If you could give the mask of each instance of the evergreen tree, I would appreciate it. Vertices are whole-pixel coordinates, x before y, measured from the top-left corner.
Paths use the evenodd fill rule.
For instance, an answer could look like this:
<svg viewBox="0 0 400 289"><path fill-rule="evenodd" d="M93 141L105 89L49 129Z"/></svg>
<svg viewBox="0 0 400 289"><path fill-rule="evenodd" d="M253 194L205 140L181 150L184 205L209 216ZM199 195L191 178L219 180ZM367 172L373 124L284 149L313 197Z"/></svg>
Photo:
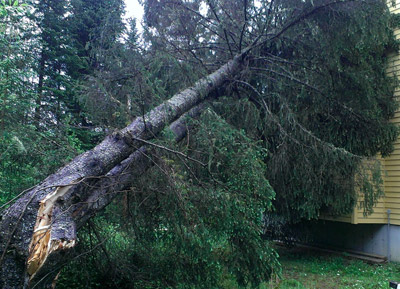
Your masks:
<svg viewBox="0 0 400 289"><path fill-rule="evenodd" d="M78 153L79 148L74 137L68 134L68 124L65 120L65 107L62 96L65 92L68 81L68 77L64 75L65 39L65 35L61 21L64 14L64 3L60 1L45 1L37 2L37 6L6 1L2 4L1 25L0 79L2 109L0 120L1 125L0 140L0 202L3 204L34 184Z"/></svg>
<svg viewBox="0 0 400 289"><path fill-rule="evenodd" d="M389 53L398 49L391 27L393 17L383 1L367 1L364 6L358 2L333 4L328 1L281 1L254 3L250 1L195 1L188 3L176 0L172 5L159 1L145 1L147 37L155 47L163 46L172 55L189 63L197 63L196 70L200 67L212 72L214 63L227 59L251 43L256 35L267 35L259 45L259 49L234 85L228 110L225 102L215 102L218 113L239 129L243 129L255 140L262 140L269 154L265 161L269 164L268 177L277 194L275 203L276 214L284 218L289 223L318 218L322 212L337 215L347 213L354 207L358 198L357 188L361 188L365 212L370 213L374 203L382 193L380 189L379 164L361 166L363 158L371 158L378 154L387 155L393 149L392 145L398 134L398 129L388 120L393 116L397 105L392 96L397 81L384 73ZM367 176L376 175L372 184ZM249 116L248 121L243 121L243 115Z"/></svg>
<svg viewBox="0 0 400 289"><path fill-rule="evenodd" d="M62 121L62 117L64 106L63 100L66 89L70 87L70 80L66 74L65 60L70 53L68 46L70 39L65 25L66 21L65 16L68 10L65 1L55 0L46 0L35 3L35 11L33 21L35 21L40 32L38 36L38 40L39 46L36 53L36 72L38 76L38 81L36 91L37 95L35 113L35 123L38 128L48 129L54 123L58 124Z"/></svg>
<svg viewBox="0 0 400 289"><path fill-rule="evenodd" d="M248 62L248 66L229 88L216 91L219 98L210 104L214 112L200 121L200 129L192 132L191 142L173 148L207 164L208 172L169 154L158 155L163 172L155 170L129 193L115 205L125 207L112 229L114 236L105 249L116 254L103 262L86 262L104 272L98 276L106 285L125 280L131 257L139 269L134 282L123 284L131 286L219 288L226 269L242 285L251 283L254 287L270 274L274 258L261 239L261 212L265 212L266 238L285 237L287 226L319 217L321 213L344 214L353 208L357 200L357 188L363 187L365 211L370 212L380 193L380 166L364 167L363 158L388 153L399 132L389 121L397 106L392 97L396 81L385 73L388 52L398 50L390 25L392 18L383 2L371 1L367 7L356 4L335 5L314 10L318 4L281 1L262 3L260 9L247 2L202 1L165 3L158 1L145 1L146 18L145 37L151 47L141 55L140 62L152 72L144 83L149 83L151 94L164 98L188 84L249 44L254 35L262 35L262 29L281 32L285 37L273 37L262 43ZM115 75L121 68L116 64L113 73L99 74L97 80L110 91L119 86L132 88L132 84L113 82L103 76ZM120 248L113 246L122 234L135 241ZM105 224L102 218L87 230L101 232ZM107 221L115 217L116 208L111 207L104 216ZM109 276L106 272L120 261L125 264ZM251 153L245 153L234 144L256 149ZM251 259L250 255L266 256L259 264ZM160 101L147 97L148 108ZM246 222L254 224L253 230L246 231ZM208 231L192 229L192 223ZM185 204L173 210L175 204L181 201ZM101 254L93 254L94 260L101 260ZM206 267L215 262L223 267ZM201 10L201 2L207 5L207 11ZM136 73L142 77L146 72L138 69ZM213 253L218 247L224 256ZM144 280L140 276L146 272L150 276ZM250 219L237 216L240 211ZM185 239L190 232L195 239ZM229 207L232 202L243 206ZM257 264L250 269L245 264ZM193 265L202 268L194 272ZM194 275L198 276L198 280L189 279ZM82 252L90 249L83 245ZM372 173L374 179L365 178ZM225 237L215 238L213 233ZM165 89L160 92L159 84Z"/></svg>
<svg viewBox="0 0 400 289"><path fill-rule="evenodd" d="M33 109L32 101L33 91L29 80L33 75L31 68L33 61L29 54L29 52L32 46L25 37L32 28L30 24L21 20L26 18L27 7L21 7L15 3L2 2L0 5L0 168L0 202L3 203L13 197L16 191L20 191L37 182L36 176L31 172L32 168L32 164L30 163L23 165L22 161L25 157L27 150L25 142L27 140L26 133L32 130L29 120L29 111Z"/></svg>

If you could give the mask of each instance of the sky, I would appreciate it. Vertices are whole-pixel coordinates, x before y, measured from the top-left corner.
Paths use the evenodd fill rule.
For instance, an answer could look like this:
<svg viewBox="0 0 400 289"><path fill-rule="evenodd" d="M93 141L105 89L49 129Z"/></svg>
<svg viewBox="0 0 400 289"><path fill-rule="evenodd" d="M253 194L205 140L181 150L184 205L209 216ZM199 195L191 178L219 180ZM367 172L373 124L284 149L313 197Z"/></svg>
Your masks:
<svg viewBox="0 0 400 289"><path fill-rule="evenodd" d="M141 26L139 25L142 19L143 15L143 7L139 4L137 0L125 0L126 9L126 13L124 18L128 18L135 17L137 20L137 26Z"/></svg>

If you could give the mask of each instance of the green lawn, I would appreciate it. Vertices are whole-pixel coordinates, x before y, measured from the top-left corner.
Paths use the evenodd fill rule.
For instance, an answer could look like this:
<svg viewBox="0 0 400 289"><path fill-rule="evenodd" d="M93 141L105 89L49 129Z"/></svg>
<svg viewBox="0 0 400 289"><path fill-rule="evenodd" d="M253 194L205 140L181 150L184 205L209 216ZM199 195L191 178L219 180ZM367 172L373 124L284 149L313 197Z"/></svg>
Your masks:
<svg viewBox="0 0 400 289"><path fill-rule="evenodd" d="M346 255L341 256L321 253L313 251L297 249L279 249L280 259L282 266L282 274L281 278L262 286L262 289L271 288L278 288L282 289L289 288L350 288L389 288L389 280L400 281L400 263L393 263L381 265L375 265L364 263L363 261L346 258Z"/></svg>

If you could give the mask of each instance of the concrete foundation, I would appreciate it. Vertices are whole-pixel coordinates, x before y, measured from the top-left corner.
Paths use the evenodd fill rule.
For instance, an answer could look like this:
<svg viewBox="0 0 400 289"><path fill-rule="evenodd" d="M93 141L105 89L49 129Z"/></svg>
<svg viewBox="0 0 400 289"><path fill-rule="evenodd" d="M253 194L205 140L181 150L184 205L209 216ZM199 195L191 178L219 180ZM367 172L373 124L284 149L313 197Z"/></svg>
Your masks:
<svg viewBox="0 0 400 289"><path fill-rule="evenodd" d="M400 226L393 225L369 224L358 224L356 225L347 223L328 221L320 221L312 227L314 245L326 246L369 253L388 257L388 260L400 262Z"/></svg>

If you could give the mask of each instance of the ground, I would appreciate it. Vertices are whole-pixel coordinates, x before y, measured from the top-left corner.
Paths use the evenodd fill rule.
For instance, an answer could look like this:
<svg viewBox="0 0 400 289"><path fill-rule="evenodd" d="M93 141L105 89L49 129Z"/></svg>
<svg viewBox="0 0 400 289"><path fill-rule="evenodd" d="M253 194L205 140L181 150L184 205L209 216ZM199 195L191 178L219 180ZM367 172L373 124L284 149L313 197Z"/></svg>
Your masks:
<svg viewBox="0 0 400 289"><path fill-rule="evenodd" d="M367 289L378 288L389 288L389 281L392 280L400 282L400 263L393 263L380 265L368 264L362 261L348 258L346 254L336 255L295 248L290 249L284 248L277 248L280 255L280 261L282 265L282 272L281 277L274 280L268 284L264 284L263 289L272 288L276 289L295 288L305 288L309 289L320 288L328 289L351 288Z"/></svg>

